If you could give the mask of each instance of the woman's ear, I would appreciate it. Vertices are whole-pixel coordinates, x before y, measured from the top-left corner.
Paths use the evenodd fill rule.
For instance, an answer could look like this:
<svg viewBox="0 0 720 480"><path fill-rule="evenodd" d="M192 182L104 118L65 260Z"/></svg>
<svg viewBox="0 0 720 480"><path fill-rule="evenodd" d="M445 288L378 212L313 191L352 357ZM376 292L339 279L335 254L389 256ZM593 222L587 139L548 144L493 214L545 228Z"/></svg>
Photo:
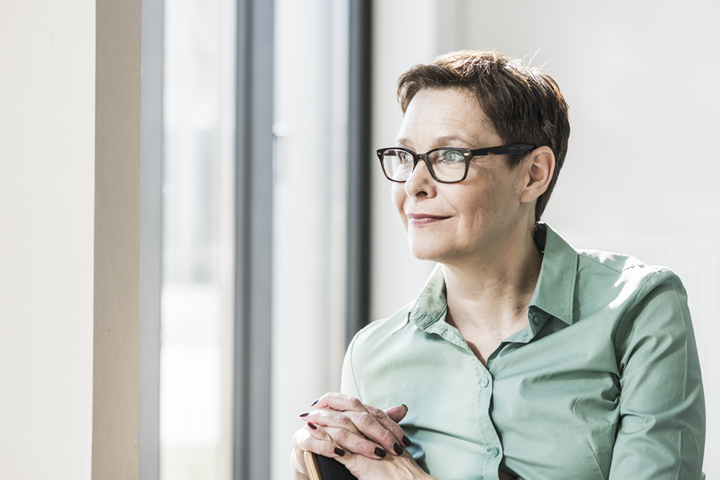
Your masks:
<svg viewBox="0 0 720 480"><path fill-rule="evenodd" d="M534 201L547 190L553 175L555 164L555 157L551 149L546 146L541 146L532 151L526 161L526 169L525 182L521 196L521 202L525 203L529 203Z"/></svg>

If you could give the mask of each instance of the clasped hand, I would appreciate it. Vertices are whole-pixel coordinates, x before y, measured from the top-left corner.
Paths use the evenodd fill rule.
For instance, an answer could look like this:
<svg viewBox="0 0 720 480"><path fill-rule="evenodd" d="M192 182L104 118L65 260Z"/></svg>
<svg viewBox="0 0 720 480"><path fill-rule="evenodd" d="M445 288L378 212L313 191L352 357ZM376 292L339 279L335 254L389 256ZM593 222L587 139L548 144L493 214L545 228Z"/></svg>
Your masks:
<svg viewBox="0 0 720 480"><path fill-rule="evenodd" d="M328 457L335 458L360 480L403 479L431 479L419 466L403 446L410 446L411 442L397 423L407 414L407 406L401 405L392 407L384 411L378 408L364 404L357 399L338 393L327 393L313 403L314 410L301 413L300 417L306 422L305 426L296 432L293 438L293 453L291 459L291 465L295 480L307 480L308 477L303 455L306 450Z"/></svg>

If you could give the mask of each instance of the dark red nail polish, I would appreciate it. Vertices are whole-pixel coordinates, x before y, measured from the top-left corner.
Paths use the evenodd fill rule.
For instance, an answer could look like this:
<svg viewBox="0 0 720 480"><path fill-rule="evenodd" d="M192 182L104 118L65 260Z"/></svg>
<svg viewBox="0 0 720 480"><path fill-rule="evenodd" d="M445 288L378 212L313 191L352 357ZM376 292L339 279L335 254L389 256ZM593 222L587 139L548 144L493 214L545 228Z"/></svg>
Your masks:
<svg viewBox="0 0 720 480"><path fill-rule="evenodd" d="M316 430L317 428L317 426L316 426L312 423L311 422L307 422L307 424L311 429Z"/></svg>
<svg viewBox="0 0 720 480"><path fill-rule="evenodd" d="M378 447L377 446L374 450L374 454L379 457L383 459L386 455L388 453L384 450Z"/></svg>
<svg viewBox="0 0 720 480"><path fill-rule="evenodd" d="M336 447L334 449L335 454L336 454L339 456L343 456L345 455L345 451L342 448Z"/></svg>
<svg viewBox="0 0 720 480"><path fill-rule="evenodd" d="M312 402L311 406L313 406L319 402L319 399L317 399L313 402Z"/></svg>
<svg viewBox="0 0 720 480"><path fill-rule="evenodd" d="M402 455L403 451L401 446L399 444L395 443L393 446L394 451L399 455Z"/></svg>
<svg viewBox="0 0 720 480"><path fill-rule="evenodd" d="M403 443L407 446L413 445L409 438L405 435L402 438Z"/></svg>
<svg viewBox="0 0 720 480"><path fill-rule="evenodd" d="M304 412L300 414L299 417L305 417L309 415L309 412Z"/></svg>

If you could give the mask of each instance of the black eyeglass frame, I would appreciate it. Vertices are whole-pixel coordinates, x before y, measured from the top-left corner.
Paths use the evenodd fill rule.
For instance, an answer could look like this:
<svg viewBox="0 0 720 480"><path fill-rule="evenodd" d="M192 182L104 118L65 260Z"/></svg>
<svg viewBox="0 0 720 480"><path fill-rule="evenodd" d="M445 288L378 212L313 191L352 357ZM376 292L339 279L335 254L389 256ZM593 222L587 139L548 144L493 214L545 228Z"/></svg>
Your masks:
<svg viewBox="0 0 720 480"><path fill-rule="evenodd" d="M431 175L437 182L441 183L452 184L462 182L467 177L470 161L473 157L512 154L522 154L537 147L529 144L513 144L479 149L470 149L450 147L441 147L433 149L423 154L416 153L411 150L400 147L391 147L378 149L376 153L381 164L382 171L388 180L399 183L403 183L408 180L398 180L390 178L385 170L383 162L383 156L386 151L391 150L400 150L409 153L413 158L413 165L411 173L415 170L419 161L423 160ZM436 176L431 163L427 161L429 154L439 150L450 150L460 152L464 157L465 166L464 173L461 179L454 181L447 181L441 180Z"/></svg>

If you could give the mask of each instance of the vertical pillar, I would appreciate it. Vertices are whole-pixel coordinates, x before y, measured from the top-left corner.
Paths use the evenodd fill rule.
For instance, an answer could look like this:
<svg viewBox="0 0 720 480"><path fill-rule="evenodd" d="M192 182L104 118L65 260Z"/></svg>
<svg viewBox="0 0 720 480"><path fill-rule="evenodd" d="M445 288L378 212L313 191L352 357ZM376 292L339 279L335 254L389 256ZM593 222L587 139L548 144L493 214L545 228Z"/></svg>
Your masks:
<svg viewBox="0 0 720 480"><path fill-rule="evenodd" d="M143 480L158 480L160 457L159 439L160 393L160 330L161 314L160 308L162 269L162 215L163 151L164 7L164 0L142 0L142 118L140 246L140 284L139 311L142 334L141 341L139 379L139 412L138 433L139 477Z"/></svg>
<svg viewBox="0 0 720 480"><path fill-rule="evenodd" d="M95 96L95 143L94 286L93 412L92 479L138 478L137 438L139 349L139 213L140 191L140 106L141 0L96 0Z"/></svg>
<svg viewBox="0 0 720 480"><path fill-rule="evenodd" d="M69 0L64 2L11 0L0 16L0 149L0 379L4 393L0 398L0 478L106 479L137 479L138 305L138 239L140 132L140 0Z"/></svg>
<svg viewBox="0 0 720 480"><path fill-rule="evenodd" d="M274 2L266 0L238 0L237 75L236 220L236 305L235 341L234 480L269 479L271 474L271 433L272 335L272 236L273 214L273 169L271 152L273 147L273 50Z"/></svg>
<svg viewBox="0 0 720 480"><path fill-rule="evenodd" d="M348 228L347 273L348 277L346 342L349 344L354 335L370 321L371 223L371 175L372 157L371 134L372 34L372 0L349 0L349 40L348 167L348 209L347 220Z"/></svg>

